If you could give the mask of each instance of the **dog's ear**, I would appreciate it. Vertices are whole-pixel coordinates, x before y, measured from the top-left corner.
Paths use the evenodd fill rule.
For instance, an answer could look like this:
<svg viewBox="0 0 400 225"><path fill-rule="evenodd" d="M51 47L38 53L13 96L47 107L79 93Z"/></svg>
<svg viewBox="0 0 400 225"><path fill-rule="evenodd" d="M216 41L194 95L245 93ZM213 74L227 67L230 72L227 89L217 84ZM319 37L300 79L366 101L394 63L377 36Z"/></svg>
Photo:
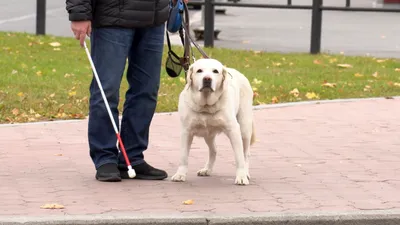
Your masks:
<svg viewBox="0 0 400 225"><path fill-rule="evenodd" d="M226 67L224 66L223 65L222 72L222 83L221 81L223 88L225 85L225 81L227 77L229 74L229 72L228 72Z"/></svg>
<svg viewBox="0 0 400 225"><path fill-rule="evenodd" d="M188 85L188 89L192 86L193 78L192 80L193 73L193 69L192 65L190 66L189 67L189 68L186 74L186 84Z"/></svg>

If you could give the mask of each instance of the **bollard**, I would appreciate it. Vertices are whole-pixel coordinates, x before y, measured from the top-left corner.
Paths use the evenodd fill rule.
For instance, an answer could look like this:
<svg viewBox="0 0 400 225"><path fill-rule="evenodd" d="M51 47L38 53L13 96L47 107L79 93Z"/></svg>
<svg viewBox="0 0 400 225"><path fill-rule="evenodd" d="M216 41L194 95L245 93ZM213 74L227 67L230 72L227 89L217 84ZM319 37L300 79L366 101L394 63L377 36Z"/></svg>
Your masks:
<svg viewBox="0 0 400 225"><path fill-rule="evenodd" d="M46 19L46 0L37 0L36 3L36 35L45 35Z"/></svg>
<svg viewBox="0 0 400 225"><path fill-rule="evenodd" d="M318 54L320 53L321 43L322 21L322 11L321 7L323 3L323 0L313 0L312 9L311 35L310 52L312 54Z"/></svg>
<svg viewBox="0 0 400 225"><path fill-rule="evenodd" d="M352 0L346 0L346 7L350 7L351 2L350 1Z"/></svg>
<svg viewBox="0 0 400 225"><path fill-rule="evenodd" d="M287 0L287 5L292 5L292 0Z"/></svg>
<svg viewBox="0 0 400 225"><path fill-rule="evenodd" d="M215 12L214 7L213 0L205 0L204 9L204 46L207 47L213 47L214 45L214 10Z"/></svg>

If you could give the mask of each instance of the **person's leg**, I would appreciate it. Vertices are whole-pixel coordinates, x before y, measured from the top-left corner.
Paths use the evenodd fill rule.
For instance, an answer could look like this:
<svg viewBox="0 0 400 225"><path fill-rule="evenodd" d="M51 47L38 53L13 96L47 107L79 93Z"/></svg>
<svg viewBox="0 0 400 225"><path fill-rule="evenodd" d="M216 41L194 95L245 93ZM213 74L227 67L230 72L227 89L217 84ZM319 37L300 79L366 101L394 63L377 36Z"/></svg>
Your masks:
<svg viewBox="0 0 400 225"><path fill-rule="evenodd" d="M148 28L136 29L135 37L133 43L129 56L129 65L127 75L127 79L129 84L129 88L126 94L123 116L121 123L121 136L127 151L128 156L130 161L137 174L136 178L141 179L165 179L167 175L166 171L159 170L152 167L145 162L143 153L148 147L150 125L156 108L159 87L163 48L164 46L164 25ZM122 155L120 155L120 167L123 172L125 167L125 161Z"/></svg>
<svg viewBox="0 0 400 225"><path fill-rule="evenodd" d="M134 34L132 29L108 28L94 28L91 35L91 55L103 88L115 120L117 127L119 123L118 114L119 93L121 81L129 51L131 47ZM118 150L116 147L117 138L99 88L94 76L90 85L90 99L88 129L88 139L90 151L90 155L97 171L96 178L101 181L121 181L120 174L117 166L118 160Z"/></svg>

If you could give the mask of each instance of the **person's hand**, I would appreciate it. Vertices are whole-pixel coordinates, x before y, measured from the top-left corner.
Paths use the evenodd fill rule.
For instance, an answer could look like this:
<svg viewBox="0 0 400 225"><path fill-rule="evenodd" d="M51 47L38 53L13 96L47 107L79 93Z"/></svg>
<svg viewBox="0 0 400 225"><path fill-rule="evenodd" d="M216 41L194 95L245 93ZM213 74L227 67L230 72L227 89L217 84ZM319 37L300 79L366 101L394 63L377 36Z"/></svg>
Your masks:
<svg viewBox="0 0 400 225"><path fill-rule="evenodd" d="M74 34L76 39L80 41L80 45L83 47L84 42L86 37L86 35L90 36L91 30L91 21L72 21L71 24L71 28Z"/></svg>

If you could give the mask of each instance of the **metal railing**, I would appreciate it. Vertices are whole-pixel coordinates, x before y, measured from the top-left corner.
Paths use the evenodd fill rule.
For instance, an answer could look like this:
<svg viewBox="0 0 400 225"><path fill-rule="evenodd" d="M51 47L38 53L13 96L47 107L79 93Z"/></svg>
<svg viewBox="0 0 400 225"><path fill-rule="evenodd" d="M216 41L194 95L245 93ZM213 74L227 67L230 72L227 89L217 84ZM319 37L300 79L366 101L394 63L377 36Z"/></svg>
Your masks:
<svg viewBox="0 0 400 225"><path fill-rule="evenodd" d="M316 54L320 53L321 47L322 19L323 11L347 11L370 12L386 12L399 13L400 9L384 8L374 8L350 7L350 0L346 0L346 7L328 6L323 6L323 0L313 0L312 6L302 5L293 5L291 0L287 0L287 5L269 4L254 4L242 3L220 2L214 2L214 0L206 0L203 2L192 2L191 5L204 5L204 47L214 47L214 35L215 13L215 6L234 7L259 8L291 9L312 10L311 23L310 52L312 54ZM45 35L46 31L46 0L37 0L36 15L36 35Z"/></svg>
<svg viewBox="0 0 400 225"><path fill-rule="evenodd" d="M328 6L323 6L323 0L313 0L313 4L309 6L305 5L292 5L292 0L287 0L287 5L269 4L260 4L238 3L214 2L214 0L206 0L203 2L194 2L190 4L197 5L204 5L204 47L214 47L214 34L215 12L215 6L232 7L260 8L290 9L312 10L311 23L310 52L312 54L316 54L320 53L321 48L321 44L322 22L323 11L346 11L369 12L386 12L399 13L400 9L386 8L374 8L354 7L350 7L350 0L346 0L346 7Z"/></svg>

